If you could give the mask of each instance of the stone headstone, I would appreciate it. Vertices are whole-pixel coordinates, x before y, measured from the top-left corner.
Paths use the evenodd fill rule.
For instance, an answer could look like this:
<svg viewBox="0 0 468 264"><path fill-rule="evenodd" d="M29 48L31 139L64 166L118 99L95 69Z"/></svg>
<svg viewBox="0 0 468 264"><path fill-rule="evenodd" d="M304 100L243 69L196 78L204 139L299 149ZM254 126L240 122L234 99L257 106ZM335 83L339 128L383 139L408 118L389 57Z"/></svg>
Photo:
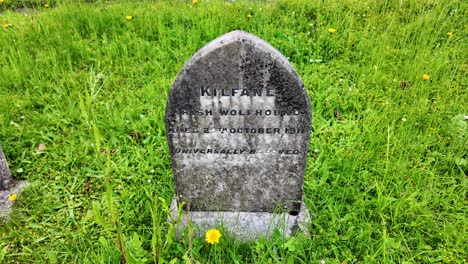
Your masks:
<svg viewBox="0 0 468 264"><path fill-rule="evenodd" d="M175 182L175 196L171 208L174 218L179 213L177 209L182 202L186 221L190 220L203 231L213 225L219 223L224 224L236 236L245 239L271 234L271 226L279 225L282 218L287 234L291 233L310 215L303 203L303 181L306 164L311 125L310 103L303 84L293 67L283 55L268 43L253 35L240 31L235 31L217 38L200 49L185 65L177 77L170 91L166 109L166 128Z"/></svg>
<svg viewBox="0 0 468 264"><path fill-rule="evenodd" d="M13 181L4 153L2 148L0 144L0 191L8 189L13 183Z"/></svg>

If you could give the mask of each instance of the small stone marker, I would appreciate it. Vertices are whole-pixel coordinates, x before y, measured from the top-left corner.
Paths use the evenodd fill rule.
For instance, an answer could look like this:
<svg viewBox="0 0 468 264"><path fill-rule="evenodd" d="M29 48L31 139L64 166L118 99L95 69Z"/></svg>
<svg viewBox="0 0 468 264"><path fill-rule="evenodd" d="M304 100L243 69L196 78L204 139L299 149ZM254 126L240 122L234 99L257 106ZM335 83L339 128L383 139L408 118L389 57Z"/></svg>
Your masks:
<svg viewBox="0 0 468 264"><path fill-rule="evenodd" d="M0 191L2 191L8 189L9 186L12 185L13 181L7 162L2 149L1 144L0 146Z"/></svg>
<svg viewBox="0 0 468 264"><path fill-rule="evenodd" d="M4 221L7 216L11 213L11 207L13 202L9 200L10 194L18 194L21 190L23 188L28 184L26 181L16 181L12 178L1 144L0 147L0 224L9 220Z"/></svg>
<svg viewBox="0 0 468 264"><path fill-rule="evenodd" d="M270 236L275 227L289 235L299 227L305 231L309 213L303 202L303 181L306 164L311 125L310 103L303 84L293 67L283 55L268 43L253 35L240 31L233 31L210 42L197 52L185 65L177 77L170 91L166 109L166 127L175 183L175 197L171 205L172 218L177 219L179 205L184 204L183 227L191 220L200 234L220 223L235 236L245 240L255 239L262 235Z"/></svg>

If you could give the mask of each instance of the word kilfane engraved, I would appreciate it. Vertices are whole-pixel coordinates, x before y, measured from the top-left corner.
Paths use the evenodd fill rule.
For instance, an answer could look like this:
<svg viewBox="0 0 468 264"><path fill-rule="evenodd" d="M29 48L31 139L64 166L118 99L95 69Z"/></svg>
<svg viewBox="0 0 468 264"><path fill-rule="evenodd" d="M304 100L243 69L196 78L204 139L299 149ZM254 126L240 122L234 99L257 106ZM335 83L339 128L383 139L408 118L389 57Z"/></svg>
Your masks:
<svg viewBox="0 0 468 264"><path fill-rule="evenodd" d="M234 31L211 41L190 58L178 75L169 93L166 110L166 128L175 182L175 196L171 205L172 219L177 218L179 208L183 208L182 228L191 220L200 234L217 225L222 225L238 238L249 240L264 235L269 236L276 227L289 235L299 228L306 230L309 213L303 202L303 184L311 126L311 116L310 103L303 84L293 67L283 55L268 43L253 35L240 31Z"/></svg>

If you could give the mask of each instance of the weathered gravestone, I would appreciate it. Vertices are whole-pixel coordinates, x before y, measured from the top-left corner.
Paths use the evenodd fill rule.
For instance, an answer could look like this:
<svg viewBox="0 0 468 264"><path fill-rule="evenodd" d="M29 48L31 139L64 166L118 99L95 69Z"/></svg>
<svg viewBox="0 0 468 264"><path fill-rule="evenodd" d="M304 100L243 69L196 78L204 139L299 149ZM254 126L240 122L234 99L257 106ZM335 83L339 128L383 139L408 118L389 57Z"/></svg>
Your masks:
<svg viewBox="0 0 468 264"><path fill-rule="evenodd" d="M13 184L13 180L5 157L1 145L0 146L0 191L3 191L7 189Z"/></svg>
<svg viewBox="0 0 468 264"><path fill-rule="evenodd" d="M185 65L177 77L170 91L166 109L166 127L175 183L175 197L171 205L172 218L177 219L179 206L183 205L182 227L191 220L199 234L220 223L235 236L244 239L254 239L261 235L270 235L275 227L289 236L298 227L305 229L309 213L303 202L303 180L306 164L311 124L310 103L303 84L293 67L283 55L268 43L253 35L240 31L235 31L217 38L198 51Z"/></svg>

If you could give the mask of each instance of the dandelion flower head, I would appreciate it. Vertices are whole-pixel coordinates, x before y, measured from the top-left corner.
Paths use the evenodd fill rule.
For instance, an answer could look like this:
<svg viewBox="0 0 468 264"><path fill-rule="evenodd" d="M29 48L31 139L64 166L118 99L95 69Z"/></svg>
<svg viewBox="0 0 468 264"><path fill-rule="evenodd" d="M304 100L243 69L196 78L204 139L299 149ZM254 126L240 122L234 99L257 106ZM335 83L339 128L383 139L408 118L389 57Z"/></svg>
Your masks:
<svg viewBox="0 0 468 264"><path fill-rule="evenodd" d="M221 235L220 231L216 229L211 229L206 232L206 242L210 244L215 244L219 243L219 238L220 240Z"/></svg>
<svg viewBox="0 0 468 264"><path fill-rule="evenodd" d="M335 33L336 31L337 30L333 28L329 28L327 31L330 33Z"/></svg>
<svg viewBox="0 0 468 264"><path fill-rule="evenodd" d="M198 4L198 0L194 0L192 1L194 5Z"/></svg>
<svg viewBox="0 0 468 264"><path fill-rule="evenodd" d="M133 19L133 16L129 15L128 15L124 18L129 21Z"/></svg>
<svg viewBox="0 0 468 264"><path fill-rule="evenodd" d="M426 81L430 79L430 76L427 74L423 74L422 77L423 80Z"/></svg>
<svg viewBox="0 0 468 264"><path fill-rule="evenodd" d="M17 194L12 194L9 196L9 200L12 201L16 201L17 199Z"/></svg>

